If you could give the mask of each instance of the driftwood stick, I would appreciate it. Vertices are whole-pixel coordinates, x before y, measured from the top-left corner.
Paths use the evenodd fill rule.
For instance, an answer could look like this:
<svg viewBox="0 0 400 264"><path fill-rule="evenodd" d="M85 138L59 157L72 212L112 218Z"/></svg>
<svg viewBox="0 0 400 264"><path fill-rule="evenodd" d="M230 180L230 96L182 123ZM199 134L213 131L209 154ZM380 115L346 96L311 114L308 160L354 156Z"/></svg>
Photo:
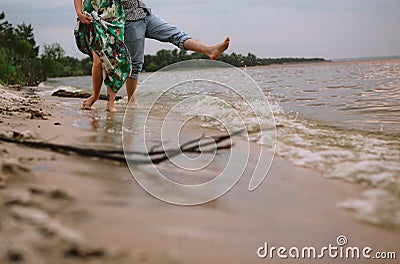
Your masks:
<svg viewBox="0 0 400 264"><path fill-rule="evenodd" d="M240 130L235 132L230 135L215 136L211 136L209 137L215 140L212 142L208 142L200 144L200 140L205 136L203 135L200 137L184 143L180 146L180 150L183 152L198 152L200 146L205 147L211 145L217 144L230 138L241 134L245 131L244 130ZM159 155L163 154L176 151L178 149L170 149L157 151L156 152L154 148L152 148L149 153L143 154L145 153L135 153L125 152L126 154L153 155ZM189 145L194 145L192 144L196 144L195 146L191 146ZM222 147L218 147L219 150ZM221 149L226 149L226 147L225 147Z"/></svg>
<svg viewBox="0 0 400 264"><path fill-rule="evenodd" d="M162 151L151 151L150 153L140 152L125 152L118 150L100 150L76 147L43 142L29 141L23 139L7 137L0 134L0 141L21 145L32 148L48 150L66 155L75 154L82 156L99 158L124 163L128 162L136 165L151 164L158 164L168 159L179 155L184 152L200 153L200 147L204 147L217 144L216 149L209 150L203 152L210 153L222 149L227 149L232 147L232 144L228 144L223 146L218 146L218 144L234 136L242 133L244 131L238 131L231 135L213 136L214 141L210 142L200 143L201 138L196 139L185 143L176 149L170 149ZM125 157L125 154L130 155L135 155L149 157L148 159L132 159Z"/></svg>
<svg viewBox="0 0 400 264"><path fill-rule="evenodd" d="M5 137L0 135L0 141L22 145L27 147L39 149L43 149L68 155L74 153L82 156L86 156L102 158L121 162L125 162L124 157L113 156L104 152L92 149L87 149L70 146L56 144L50 143L30 141L14 138Z"/></svg>
<svg viewBox="0 0 400 264"><path fill-rule="evenodd" d="M130 155L161 155L166 153L167 152L171 152L176 151L176 149L172 149L162 150L156 151L155 149L159 147L162 147L162 143L152 147L148 153L142 152L131 151L111 150L102 150L101 152L109 154ZM198 153L199 152L198 148L200 147L199 144L200 140L205 136L203 134L203 136L184 143L180 146L180 150L184 152L194 152ZM235 132L230 135L215 136L211 136L209 137L214 139L214 142L210 142L202 143L201 146L204 147L218 143L219 143L228 139L234 136L235 136L239 135L243 133L243 129ZM229 144L229 145L221 147L219 145L218 149L228 149L232 147L233 146ZM195 146L187 147L189 146L197 143L197 145Z"/></svg>

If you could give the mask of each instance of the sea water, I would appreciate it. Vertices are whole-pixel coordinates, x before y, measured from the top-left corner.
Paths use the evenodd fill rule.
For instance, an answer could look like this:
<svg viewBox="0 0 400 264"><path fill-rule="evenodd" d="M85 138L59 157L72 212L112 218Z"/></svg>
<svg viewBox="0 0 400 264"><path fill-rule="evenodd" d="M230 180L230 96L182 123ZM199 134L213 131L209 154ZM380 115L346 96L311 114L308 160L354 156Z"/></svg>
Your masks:
<svg viewBox="0 0 400 264"><path fill-rule="evenodd" d="M400 228L400 59L376 60L282 65L275 66L243 68L233 73L224 68L208 70L206 74L212 80L216 78L231 82L237 78L238 85L245 91L247 82L240 83L243 76L250 76L269 102L258 101L257 94L249 87L245 97L252 102L253 111L247 111L243 98L227 91L222 83L204 81L197 83L179 83L178 87L163 95L159 104L155 106L157 111L177 110L183 120L193 116L202 117L203 112L212 113L212 118L199 118L199 125L212 129L225 129L221 122L240 129L244 120L247 129L251 131L266 130L276 127L276 145L275 154L284 158L296 165L320 171L326 177L339 178L349 182L366 186L368 190L359 200L341 202L341 206L353 210L361 220L374 224L391 228ZM138 87L138 99L145 109L151 107L154 97L162 91L162 84L171 82L186 74L191 75L196 69L186 71L166 72L160 74L158 82ZM91 91L91 77L73 77L52 79L42 84L41 88L46 92L61 88L70 90ZM123 129L118 129L114 127L102 133L107 137L112 138L123 133ZM271 133L264 133L265 138L254 137L250 139L261 144L271 143ZM181 107L176 107L180 102L198 94L207 95ZM107 123L100 113L94 112L94 117L99 122ZM138 82L146 84L146 78L153 76L144 72ZM112 122L117 122L122 125L123 113L120 113ZM126 103L126 98L117 104L117 108L123 108ZM240 112L241 121L236 118L231 109ZM119 94L126 96L124 87ZM268 114L270 110L273 114L273 118ZM260 113L256 119L254 113ZM77 123L81 127L86 125Z"/></svg>

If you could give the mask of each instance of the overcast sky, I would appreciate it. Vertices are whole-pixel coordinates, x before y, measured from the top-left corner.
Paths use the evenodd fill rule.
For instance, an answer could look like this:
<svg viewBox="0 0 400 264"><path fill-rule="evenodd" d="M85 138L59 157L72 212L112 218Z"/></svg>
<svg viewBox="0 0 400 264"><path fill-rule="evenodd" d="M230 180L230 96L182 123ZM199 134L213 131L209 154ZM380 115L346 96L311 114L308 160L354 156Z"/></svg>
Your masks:
<svg viewBox="0 0 400 264"><path fill-rule="evenodd" d="M234 52L245 54L249 52L253 53L260 57L323 57L328 59L358 57L400 55L400 0L213 0L148 0L144 2L156 13L171 23L177 25L195 38L208 44L219 42L229 35L232 40L228 53ZM83 57L75 47L73 32L76 16L73 5L73 0L0 0L0 11L5 11L7 20L15 25L25 22L33 26L36 40L38 45L54 43L60 43L66 51L67 55L78 57ZM146 53L153 53L162 48L175 48L170 44L161 44L155 41L147 41Z"/></svg>

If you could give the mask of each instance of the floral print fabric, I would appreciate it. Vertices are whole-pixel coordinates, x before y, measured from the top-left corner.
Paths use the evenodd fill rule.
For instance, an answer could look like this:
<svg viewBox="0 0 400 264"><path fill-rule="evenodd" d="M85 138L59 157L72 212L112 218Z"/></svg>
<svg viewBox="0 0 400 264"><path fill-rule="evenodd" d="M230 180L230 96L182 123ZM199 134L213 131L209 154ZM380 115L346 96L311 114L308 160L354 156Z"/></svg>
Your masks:
<svg viewBox="0 0 400 264"><path fill-rule="evenodd" d="M78 49L85 54L92 56L91 49L101 58L106 75L104 79L105 85L111 89L115 94L121 88L130 74L131 70L130 56L127 48L124 43L124 35L125 15L121 4L119 0L88 0L83 8L84 14L92 17L94 21L90 24L84 24L78 21L77 26L74 31L75 38Z"/></svg>

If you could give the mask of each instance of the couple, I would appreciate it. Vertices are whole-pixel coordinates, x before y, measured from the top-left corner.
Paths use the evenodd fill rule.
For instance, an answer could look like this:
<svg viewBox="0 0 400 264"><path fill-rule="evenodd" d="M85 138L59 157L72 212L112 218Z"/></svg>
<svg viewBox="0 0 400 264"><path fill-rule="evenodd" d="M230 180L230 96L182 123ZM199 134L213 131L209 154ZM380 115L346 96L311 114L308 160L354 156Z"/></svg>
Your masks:
<svg viewBox="0 0 400 264"><path fill-rule="evenodd" d="M201 53L213 60L228 48L230 40L228 36L223 42L212 46L208 46L194 39L175 26L168 23L156 15L140 0L85 0L82 6L82 0L74 0L75 9L82 26L75 30L75 35L78 47L81 51L93 57L92 77L93 87L93 94L83 102L82 108L89 109L98 100L103 80L103 68L106 74L104 81L107 86L108 101L107 110L115 113L115 95L125 82L128 96L128 103L133 107L137 107L136 90L138 77L144 62L144 50L145 38L149 38L164 42L169 42L180 48Z"/></svg>

